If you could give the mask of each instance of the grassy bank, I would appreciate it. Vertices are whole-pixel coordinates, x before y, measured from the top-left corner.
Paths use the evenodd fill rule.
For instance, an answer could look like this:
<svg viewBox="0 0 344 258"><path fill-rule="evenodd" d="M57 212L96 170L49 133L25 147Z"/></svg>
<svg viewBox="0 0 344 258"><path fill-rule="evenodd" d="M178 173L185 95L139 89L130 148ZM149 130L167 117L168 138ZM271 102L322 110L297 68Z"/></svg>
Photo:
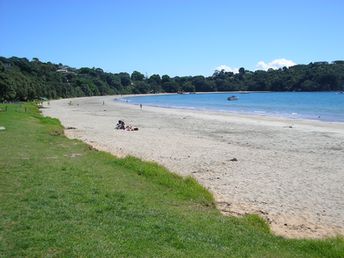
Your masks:
<svg viewBox="0 0 344 258"><path fill-rule="evenodd" d="M6 130L0 132L0 257L23 256L35 257L40 256L59 256L63 257L82 256L155 257L159 256L224 257L344 257L344 240L339 238L324 240L289 240L274 236L270 233L267 225L255 215L242 218L224 217L215 209L212 195L190 178L184 179L169 172L156 164L144 162L134 158L118 159L106 153L96 151L78 140L70 140L63 136L63 129L57 119L43 118L34 106L28 104L23 106L9 104L6 112L0 112L0 126L5 126Z"/></svg>

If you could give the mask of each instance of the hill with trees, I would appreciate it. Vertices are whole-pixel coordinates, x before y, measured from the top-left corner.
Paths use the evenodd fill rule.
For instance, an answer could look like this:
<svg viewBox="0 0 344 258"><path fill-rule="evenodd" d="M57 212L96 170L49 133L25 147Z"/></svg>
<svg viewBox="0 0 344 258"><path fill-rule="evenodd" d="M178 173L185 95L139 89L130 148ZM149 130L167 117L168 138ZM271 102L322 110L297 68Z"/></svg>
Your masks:
<svg viewBox="0 0 344 258"><path fill-rule="evenodd" d="M77 69L61 64L54 64L50 62L42 62L35 57L30 61L25 58L12 57L10 58L0 57L0 101L23 101L44 98L52 99L60 98L116 94L136 94L170 92L193 92L238 91L344 91L344 61L322 62L316 62L305 65L296 65L288 68L284 67L277 70L270 69L266 71L259 70L252 72L241 67L236 74L224 71L215 71L212 76L206 77L201 75L195 76L172 77L165 75L154 74L148 77L137 71L130 74L125 72L115 73L108 73L99 68L84 68Z"/></svg>

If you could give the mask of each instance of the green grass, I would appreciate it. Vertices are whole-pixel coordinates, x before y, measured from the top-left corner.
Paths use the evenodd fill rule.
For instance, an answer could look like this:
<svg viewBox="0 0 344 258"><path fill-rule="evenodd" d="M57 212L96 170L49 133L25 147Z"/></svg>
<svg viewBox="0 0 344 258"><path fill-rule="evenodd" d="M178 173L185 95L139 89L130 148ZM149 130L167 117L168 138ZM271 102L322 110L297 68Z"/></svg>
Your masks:
<svg viewBox="0 0 344 258"><path fill-rule="evenodd" d="M290 240L272 235L266 223L255 215L238 218L222 216L214 206L214 200L210 193L191 178L182 178L169 172L158 164L143 162L133 157L119 159L106 153L97 151L77 140L70 140L63 136L63 130L58 120L42 117L33 105L8 105L8 112L0 112L0 126L5 126L6 130L0 132L0 257L26 256L31 257L113 256L120 257L158 257L162 256L179 257L344 257L344 242L341 237L323 240Z"/></svg>

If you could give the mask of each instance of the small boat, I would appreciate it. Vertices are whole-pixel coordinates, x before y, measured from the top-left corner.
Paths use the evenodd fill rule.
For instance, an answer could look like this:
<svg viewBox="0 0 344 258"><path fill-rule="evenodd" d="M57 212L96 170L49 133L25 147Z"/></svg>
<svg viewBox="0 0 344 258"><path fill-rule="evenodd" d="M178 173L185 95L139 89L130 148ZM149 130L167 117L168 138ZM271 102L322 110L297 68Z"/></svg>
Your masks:
<svg viewBox="0 0 344 258"><path fill-rule="evenodd" d="M233 101L238 100L238 97L237 97L233 95L233 96L228 97L227 100L229 101Z"/></svg>

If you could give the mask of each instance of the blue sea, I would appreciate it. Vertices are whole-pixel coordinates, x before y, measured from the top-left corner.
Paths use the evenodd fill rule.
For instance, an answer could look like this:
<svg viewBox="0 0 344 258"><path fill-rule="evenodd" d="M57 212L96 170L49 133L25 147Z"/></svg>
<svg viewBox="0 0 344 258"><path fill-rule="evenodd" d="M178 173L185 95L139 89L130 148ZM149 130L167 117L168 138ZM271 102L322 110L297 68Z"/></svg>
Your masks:
<svg viewBox="0 0 344 258"><path fill-rule="evenodd" d="M169 108L174 108L204 110L227 112L236 112L250 114L256 114L268 116L275 116L302 119L309 119L336 122L344 122L344 94L336 92L284 92L244 93L234 93L188 94L158 95L127 97L120 99L123 101L127 101L128 103ZM234 95L239 99L231 102L227 98Z"/></svg>

